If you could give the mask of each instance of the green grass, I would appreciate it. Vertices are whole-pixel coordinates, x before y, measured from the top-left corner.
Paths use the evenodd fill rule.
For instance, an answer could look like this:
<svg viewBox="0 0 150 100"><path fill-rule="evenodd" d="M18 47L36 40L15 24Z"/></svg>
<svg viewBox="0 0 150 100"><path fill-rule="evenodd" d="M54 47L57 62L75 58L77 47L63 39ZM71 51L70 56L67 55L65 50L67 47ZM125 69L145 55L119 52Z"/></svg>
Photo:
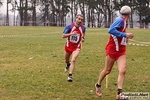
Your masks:
<svg viewBox="0 0 150 100"><path fill-rule="evenodd" d="M111 73L109 76L109 86L106 90L105 85L105 79L102 85L103 97L99 98L95 95L95 91L94 86L98 79L99 73L104 67L105 59L105 46L108 40L109 36L106 29L87 28L87 30L85 38L86 38L76 64L76 68L73 75L73 83L67 83L67 77L68 73L64 73L64 69L65 65L64 60L64 45L67 40L61 38L64 27L0 27L0 100L114 100L115 98L117 87L117 78L118 72L116 64L115 64ZM124 86L124 92L150 92L150 74L149 70L150 64L150 46L137 46L127 45L127 71ZM126 30L135 34L134 40L146 42L150 42L150 30L144 29L130 29Z"/></svg>

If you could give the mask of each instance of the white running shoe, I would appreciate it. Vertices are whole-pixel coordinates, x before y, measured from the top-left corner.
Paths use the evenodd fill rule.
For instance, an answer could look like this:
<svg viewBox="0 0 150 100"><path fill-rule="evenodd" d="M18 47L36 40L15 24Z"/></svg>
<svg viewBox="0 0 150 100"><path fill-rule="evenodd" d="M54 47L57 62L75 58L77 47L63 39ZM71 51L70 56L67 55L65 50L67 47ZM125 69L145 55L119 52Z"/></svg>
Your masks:
<svg viewBox="0 0 150 100"><path fill-rule="evenodd" d="M67 81L70 82L74 81L72 80L72 76L68 76L68 77Z"/></svg>

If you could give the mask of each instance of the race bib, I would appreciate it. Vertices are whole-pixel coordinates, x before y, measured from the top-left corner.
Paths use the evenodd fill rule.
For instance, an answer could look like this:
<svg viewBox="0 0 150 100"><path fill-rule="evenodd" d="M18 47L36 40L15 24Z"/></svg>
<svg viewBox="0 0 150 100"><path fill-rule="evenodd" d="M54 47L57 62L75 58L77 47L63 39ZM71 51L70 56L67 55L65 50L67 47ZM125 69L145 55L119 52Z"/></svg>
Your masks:
<svg viewBox="0 0 150 100"><path fill-rule="evenodd" d="M79 41L80 35L81 34L77 34L75 35L71 35L70 38L70 42L77 43Z"/></svg>
<svg viewBox="0 0 150 100"><path fill-rule="evenodd" d="M127 38L123 37L121 43L121 45L126 45L127 40L125 39Z"/></svg>

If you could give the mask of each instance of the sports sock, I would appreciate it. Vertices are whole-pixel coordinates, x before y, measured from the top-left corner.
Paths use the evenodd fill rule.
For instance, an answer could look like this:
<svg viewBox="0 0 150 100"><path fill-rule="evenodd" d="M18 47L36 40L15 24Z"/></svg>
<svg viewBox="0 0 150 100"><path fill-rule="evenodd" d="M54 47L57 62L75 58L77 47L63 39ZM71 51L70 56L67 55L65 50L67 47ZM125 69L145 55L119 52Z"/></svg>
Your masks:
<svg viewBox="0 0 150 100"><path fill-rule="evenodd" d="M72 76L72 74L67 75L70 76Z"/></svg>
<svg viewBox="0 0 150 100"><path fill-rule="evenodd" d="M67 63L67 67L71 66L70 65L70 63Z"/></svg>
<svg viewBox="0 0 150 100"><path fill-rule="evenodd" d="M122 94L122 89L119 89L118 87L118 96L121 92Z"/></svg>
<svg viewBox="0 0 150 100"><path fill-rule="evenodd" d="M97 86L98 88L102 86L98 84L96 84L96 88Z"/></svg>

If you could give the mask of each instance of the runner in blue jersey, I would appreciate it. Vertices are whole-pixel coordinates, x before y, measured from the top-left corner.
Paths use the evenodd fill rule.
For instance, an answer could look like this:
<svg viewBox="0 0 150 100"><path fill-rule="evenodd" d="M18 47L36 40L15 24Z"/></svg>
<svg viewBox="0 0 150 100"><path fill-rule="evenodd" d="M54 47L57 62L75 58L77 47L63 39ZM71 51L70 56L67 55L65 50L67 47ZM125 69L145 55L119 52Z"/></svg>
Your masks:
<svg viewBox="0 0 150 100"><path fill-rule="evenodd" d="M68 82L72 82L73 80L72 75L75 68L75 64L76 60L79 55L79 53L81 49L81 43L84 41L85 37L84 39L85 34L85 30L86 30L84 25L82 23L83 19L83 15L82 14L78 14L76 17L76 22L68 25L65 27L62 37L65 38L66 38L67 42L66 40L65 49L65 61L66 65L65 70L66 73L69 69L69 72L67 80ZM70 61L71 54L72 56L71 60Z"/></svg>
<svg viewBox="0 0 150 100"><path fill-rule="evenodd" d="M116 97L116 100L128 100L128 98L122 94L122 90L125 76L126 70L126 46L127 40L133 38L133 34L131 33L127 33L126 30L126 22L129 17L131 12L131 8L128 6L123 6L120 11L121 16L116 18L112 25L110 27L108 31L108 32L110 35L110 37L108 42L106 46L106 55L105 66L103 70L101 72L99 76L98 82L95 84L96 94L97 96L101 97L102 95L101 88L101 84L106 75L108 75L110 73L115 62L116 60L117 64L119 73L118 76L118 81L117 83L118 87L117 87L118 89ZM111 97L110 99L112 99Z"/></svg>

